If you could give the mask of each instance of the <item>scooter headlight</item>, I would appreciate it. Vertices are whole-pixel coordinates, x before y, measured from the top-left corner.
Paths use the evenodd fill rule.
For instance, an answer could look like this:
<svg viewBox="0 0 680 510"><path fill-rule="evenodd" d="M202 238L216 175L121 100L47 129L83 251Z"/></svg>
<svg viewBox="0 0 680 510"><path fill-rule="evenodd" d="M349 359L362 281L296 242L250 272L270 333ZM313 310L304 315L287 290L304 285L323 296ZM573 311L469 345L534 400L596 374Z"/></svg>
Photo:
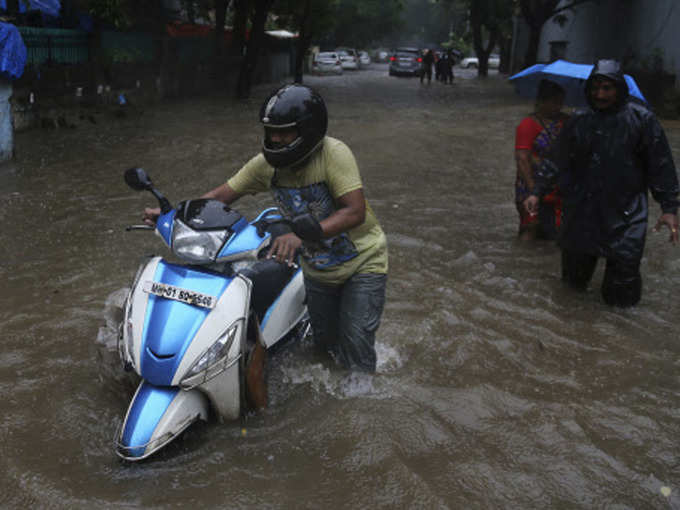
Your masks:
<svg viewBox="0 0 680 510"><path fill-rule="evenodd" d="M236 334L239 329L239 324L237 323L227 329L198 360L188 371L185 377L181 382L182 387L193 387L215 376L230 366L233 362L237 360L238 356L230 360L228 354L236 337Z"/></svg>
<svg viewBox="0 0 680 510"><path fill-rule="evenodd" d="M198 263L208 263L214 261L228 234L228 230L200 231L194 230L188 227L182 222L176 219L174 223L172 235L172 250L178 256L188 261Z"/></svg>

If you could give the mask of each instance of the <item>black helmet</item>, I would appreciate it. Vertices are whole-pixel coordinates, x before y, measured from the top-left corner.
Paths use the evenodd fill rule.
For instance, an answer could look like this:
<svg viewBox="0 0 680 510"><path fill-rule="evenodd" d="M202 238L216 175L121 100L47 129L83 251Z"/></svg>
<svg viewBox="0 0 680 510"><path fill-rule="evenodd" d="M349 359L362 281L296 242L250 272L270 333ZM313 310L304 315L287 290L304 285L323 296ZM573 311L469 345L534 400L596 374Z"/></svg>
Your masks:
<svg viewBox="0 0 680 510"><path fill-rule="evenodd" d="M268 163L275 168L283 168L292 166L302 162L319 149L327 131L327 112L325 104L320 95L309 87L297 84L291 84L282 87L270 95L264 102L260 111L260 120L265 128L284 128L297 127L298 137L288 145L281 147L273 146L265 135L262 152Z"/></svg>

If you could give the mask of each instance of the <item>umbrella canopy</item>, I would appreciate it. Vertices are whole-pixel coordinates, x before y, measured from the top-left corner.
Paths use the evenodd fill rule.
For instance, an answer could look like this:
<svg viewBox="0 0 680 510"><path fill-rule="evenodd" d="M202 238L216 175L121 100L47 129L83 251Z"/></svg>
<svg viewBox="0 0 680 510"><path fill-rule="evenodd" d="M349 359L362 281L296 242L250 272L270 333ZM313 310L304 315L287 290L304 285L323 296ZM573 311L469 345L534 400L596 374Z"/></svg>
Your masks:
<svg viewBox="0 0 680 510"><path fill-rule="evenodd" d="M550 64L537 64L529 67L510 77L518 94L528 98L535 98L537 94L539 85L542 80L546 79L557 83L565 89L565 104L578 107L587 106L584 88L587 80L594 66L586 64L577 64L562 60L558 60ZM623 75L629 89L629 94L645 102L646 100L632 77L628 75Z"/></svg>
<svg viewBox="0 0 680 510"><path fill-rule="evenodd" d="M14 25L0 22L0 77L7 79L17 79L22 76L27 58L27 50L20 33Z"/></svg>

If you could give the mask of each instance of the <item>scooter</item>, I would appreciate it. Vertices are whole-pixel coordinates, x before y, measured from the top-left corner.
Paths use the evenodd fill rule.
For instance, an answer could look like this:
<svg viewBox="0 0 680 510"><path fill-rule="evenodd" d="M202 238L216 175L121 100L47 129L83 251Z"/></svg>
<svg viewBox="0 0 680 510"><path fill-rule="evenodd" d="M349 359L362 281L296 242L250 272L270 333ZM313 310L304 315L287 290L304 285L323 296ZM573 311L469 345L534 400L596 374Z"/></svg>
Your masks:
<svg viewBox="0 0 680 510"><path fill-rule="evenodd" d="M310 330L301 268L290 267L264 257L273 238L290 230L276 208L265 209L251 223L235 210L216 200L200 199L180 202L175 209L155 187L146 172L139 167L125 171L125 181L132 189L150 191L157 199L162 210L154 230L182 263L176 263L152 255L138 269L125 304L118 340L118 350L125 369L136 372L141 379L116 438L116 454L130 462L145 459L171 442L194 422L216 416L221 422L237 419L263 397L251 394L249 384L262 378L263 360L269 349L284 341L302 339ZM154 229L147 225L132 225L127 230Z"/></svg>

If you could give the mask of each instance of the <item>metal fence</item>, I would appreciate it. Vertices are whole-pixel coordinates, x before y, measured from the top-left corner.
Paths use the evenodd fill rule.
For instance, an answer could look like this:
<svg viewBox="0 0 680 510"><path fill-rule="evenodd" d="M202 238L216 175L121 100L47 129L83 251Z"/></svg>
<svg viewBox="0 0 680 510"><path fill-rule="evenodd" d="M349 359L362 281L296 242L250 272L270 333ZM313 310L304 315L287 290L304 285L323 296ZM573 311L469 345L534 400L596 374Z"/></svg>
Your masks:
<svg viewBox="0 0 680 510"><path fill-rule="evenodd" d="M38 65L55 63L70 64L85 62L89 60L88 32L76 30L23 27L18 27L27 49L27 65Z"/></svg>
<svg viewBox="0 0 680 510"><path fill-rule="evenodd" d="M25 27L18 27L27 48L27 65L40 66L46 64L75 64L88 62L90 58L89 33L79 30ZM149 62L154 59L155 53L153 35L144 33L103 31L100 40L102 53L112 62L119 63ZM207 37L183 37L174 39L173 50L176 58L187 63L199 59L209 59L214 53L214 41Z"/></svg>

